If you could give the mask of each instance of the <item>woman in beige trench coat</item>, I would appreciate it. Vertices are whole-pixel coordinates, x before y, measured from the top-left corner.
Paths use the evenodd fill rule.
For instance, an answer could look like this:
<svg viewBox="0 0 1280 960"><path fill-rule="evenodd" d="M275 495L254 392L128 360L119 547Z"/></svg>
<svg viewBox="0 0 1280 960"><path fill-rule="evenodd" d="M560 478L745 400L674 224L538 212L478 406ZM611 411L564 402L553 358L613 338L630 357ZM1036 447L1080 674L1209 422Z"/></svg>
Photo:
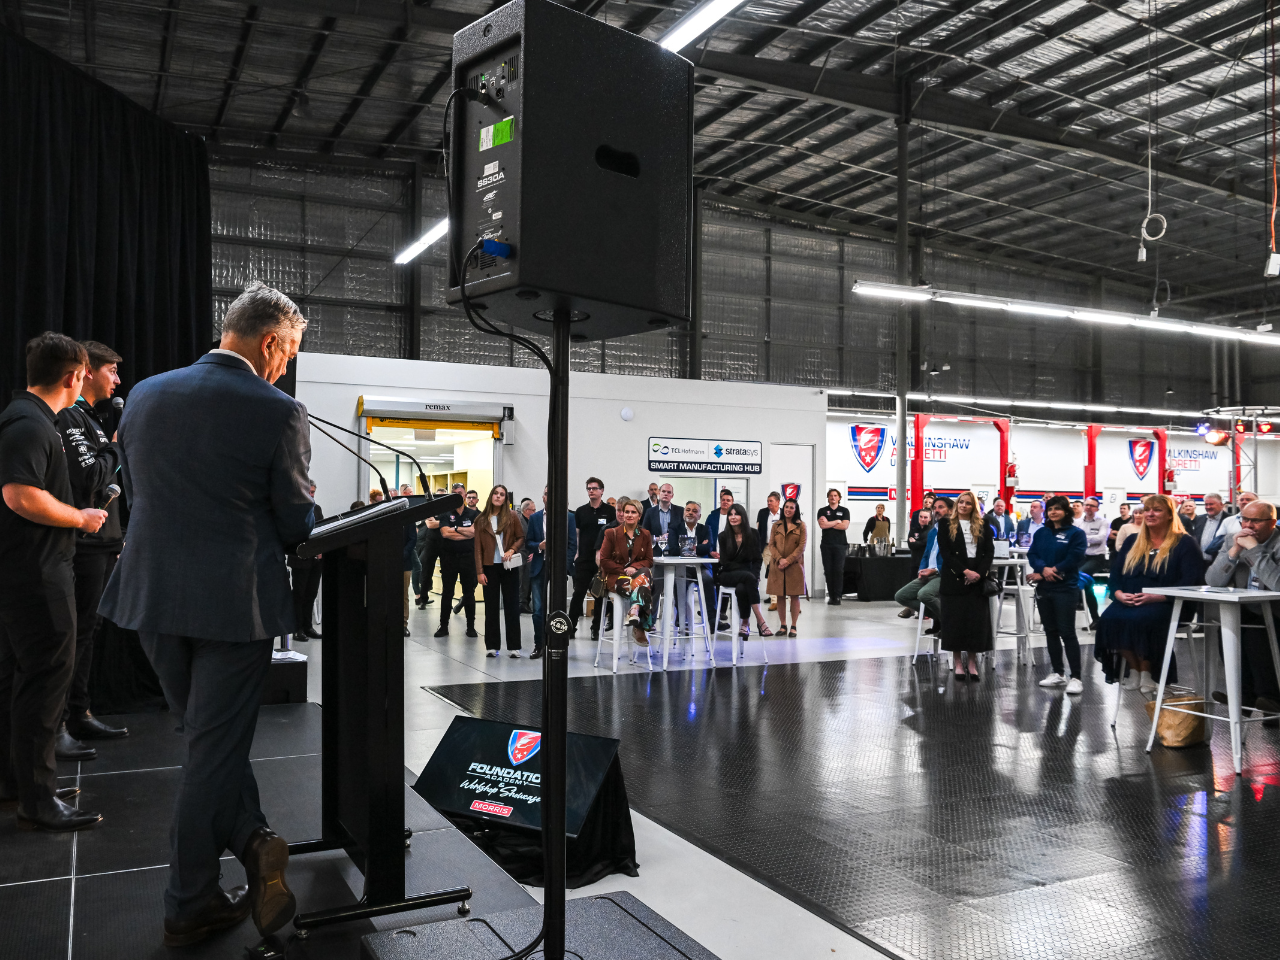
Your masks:
<svg viewBox="0 0 1280 960"><path fill-rule="evenodd" d="M795 637L800 607L800 596L805 593L804 555L807 543L807 529L801 517L797 501L790 497L783 504L781 518L773 525L769 545L773 559L769 569L767 592L778 597L778 610L780 618L779 636ZM787 627L786 597L790 597L791 627Z"/></svg>

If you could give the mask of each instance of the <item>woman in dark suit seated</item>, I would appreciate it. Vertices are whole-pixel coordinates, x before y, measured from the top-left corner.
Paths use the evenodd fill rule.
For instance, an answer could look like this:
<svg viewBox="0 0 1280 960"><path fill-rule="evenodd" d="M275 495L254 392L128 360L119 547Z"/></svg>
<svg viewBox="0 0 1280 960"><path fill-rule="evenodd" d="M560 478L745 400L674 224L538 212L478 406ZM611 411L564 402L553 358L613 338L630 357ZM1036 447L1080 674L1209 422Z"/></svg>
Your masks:
<svg viewBox="0 0 1280 960"><path fill-rule="evenodd" d="M760 606L759 580L762 553L756 532L748 523L746 510L736 502L730 509L725 530L720 533L718 548L720 556L716 578L721 587L734 588L740 615L740 634L744 640L750 637L750 615L754 611L761 637L773 636L773 632L767 625Z"/></svg>
<svg viewBox="0 0 1280 960"><path fill-rule="evenodd" d="M1143 522L1136 534L1129 535L1113 559L1107 588L1113 601L1100 616L1095 642L1095 656L1103 665L1107 682L1115 682L1123 674L1117 658L1125 660L1137 682L1128 685L1149 693L1158 688L1151 675L1152 664L1163 664L1173 600L1144 590L1151 587L1195 586L1203 583L1204 562L1195 538L1186 533L1171 497L1154 494L1143 499ZM1169 680L1176 683L1176 662L1171 662Z"/></svg>
<svg viewBox="0 0 1280 960"><path fill-rule="evenodd" d="M993 650L989 602L982 582L990 568L994 552L991 525L983 521L977 506L977 498L972 492L964 491L956 498L956 508L951 517L938 523L937 544L942 561L940 597L942 615L941 648L953 653L956 680L980 682L977 654ZM967 679L960 654L968 652L968 674Z"/></svg>
<svg viewBox="0 0 1280 960"><path fill-rule="evenodd" d="M619 502L619 522L617 526L605 530L599 558L599 570L606 576L607 589L631 601L626 621L632 628L634 641L641 646L649 646L647 632L653 625L651 582L653 563L653 541L651 533L639 526L641 518L640 506L636 501L625 499Z"/></svg>

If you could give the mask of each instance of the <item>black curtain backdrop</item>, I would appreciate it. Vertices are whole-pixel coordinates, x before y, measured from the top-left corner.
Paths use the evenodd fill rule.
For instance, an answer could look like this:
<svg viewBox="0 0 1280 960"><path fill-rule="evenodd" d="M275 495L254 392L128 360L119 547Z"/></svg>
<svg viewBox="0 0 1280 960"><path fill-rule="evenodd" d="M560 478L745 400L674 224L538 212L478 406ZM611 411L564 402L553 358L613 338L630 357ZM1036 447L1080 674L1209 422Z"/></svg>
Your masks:
<svg viewBox="0 0 1280 960"><path fill-rule="evenodd" d="M0 407L25 383L24 346L28 339L48 329L108 344L125 358L120 373L126 386L146 377L191 363L207 350L212 331L211 234L207 154L203 141L158 118L116 91L10 31L0 27L0 339L4 353L0 367Z"/></svg>

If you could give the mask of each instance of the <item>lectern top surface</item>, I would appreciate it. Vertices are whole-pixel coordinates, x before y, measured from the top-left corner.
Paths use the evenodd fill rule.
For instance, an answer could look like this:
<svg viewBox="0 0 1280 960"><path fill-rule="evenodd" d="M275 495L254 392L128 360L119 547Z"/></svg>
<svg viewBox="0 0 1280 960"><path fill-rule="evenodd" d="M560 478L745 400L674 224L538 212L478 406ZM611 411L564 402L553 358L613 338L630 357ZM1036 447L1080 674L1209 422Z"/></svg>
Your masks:
<svg viewBox="0 0 1280 960"><path fill-rule="evenodd" d="M311 538L322 536L383 516L407 510L410 505L409 498L397 497L351 511L323 520L312 529Z"/></svg>

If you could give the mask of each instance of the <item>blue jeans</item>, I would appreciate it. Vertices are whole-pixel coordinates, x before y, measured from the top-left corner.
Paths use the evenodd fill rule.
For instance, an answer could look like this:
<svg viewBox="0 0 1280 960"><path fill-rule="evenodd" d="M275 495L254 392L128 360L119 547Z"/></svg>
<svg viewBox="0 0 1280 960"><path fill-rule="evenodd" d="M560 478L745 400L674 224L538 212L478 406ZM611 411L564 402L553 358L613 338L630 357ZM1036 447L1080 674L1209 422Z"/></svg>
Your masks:
<svg viewBox="0 0 1280 960"><path fill-rule="evenodd" d="M545 563L543 569L536 575L531 576L531 589L534 645L535 651L543 648L545 641L545 609L547 578L547 573Z"/></svg>

